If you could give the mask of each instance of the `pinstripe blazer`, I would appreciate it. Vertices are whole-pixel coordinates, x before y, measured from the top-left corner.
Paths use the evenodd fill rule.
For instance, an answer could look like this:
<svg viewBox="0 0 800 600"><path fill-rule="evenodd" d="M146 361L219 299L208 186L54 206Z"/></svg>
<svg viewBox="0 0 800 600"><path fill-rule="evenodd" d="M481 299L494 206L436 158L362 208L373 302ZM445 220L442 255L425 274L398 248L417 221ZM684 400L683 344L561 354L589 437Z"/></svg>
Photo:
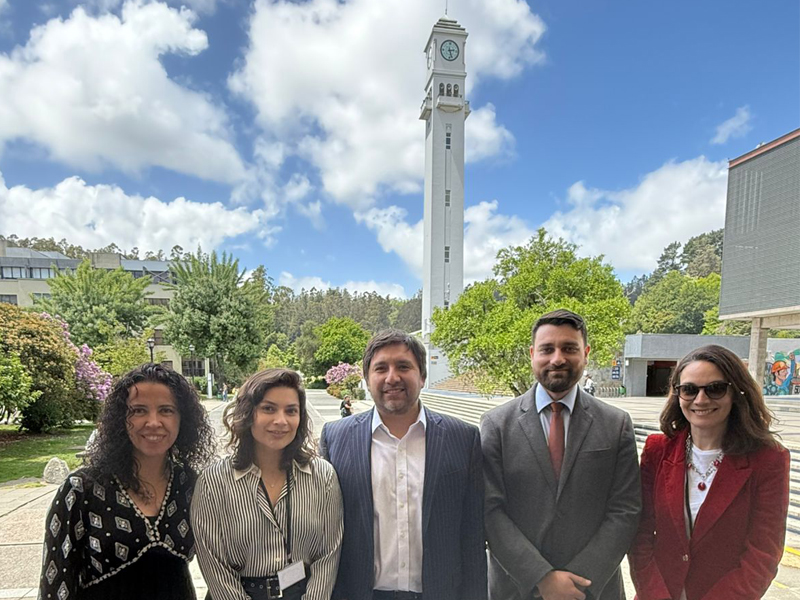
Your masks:
<svg viewBox="0 0 800 600"><path fill-rule="evenodd" d="M425 600L485 600L487 596L486 552L483 525L483 499L482 458L478 428L454 418L425 409L427 418L425 470L423 497L423 564L422 568L423 596ZM326 424L321 435L321 453L335 466L342 490L345 528L338 576L333 600L372 600L374 569L373 507L371 471L372 410L342 420Z"/></svg>

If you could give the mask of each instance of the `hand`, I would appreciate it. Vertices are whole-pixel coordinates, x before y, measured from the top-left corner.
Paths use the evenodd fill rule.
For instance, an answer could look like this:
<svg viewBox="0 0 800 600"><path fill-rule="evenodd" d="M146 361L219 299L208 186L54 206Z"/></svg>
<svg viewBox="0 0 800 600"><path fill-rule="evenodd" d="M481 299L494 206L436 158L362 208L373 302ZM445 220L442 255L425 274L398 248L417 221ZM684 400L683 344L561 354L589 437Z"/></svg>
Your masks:
<svg viewBox="0 0 800 600"><path fill-rule="evenodd" d="M560 571L552 570L537 584L538 591L544 600L585 600L584 590L591 585L591 581L567 571Z"/></svg>

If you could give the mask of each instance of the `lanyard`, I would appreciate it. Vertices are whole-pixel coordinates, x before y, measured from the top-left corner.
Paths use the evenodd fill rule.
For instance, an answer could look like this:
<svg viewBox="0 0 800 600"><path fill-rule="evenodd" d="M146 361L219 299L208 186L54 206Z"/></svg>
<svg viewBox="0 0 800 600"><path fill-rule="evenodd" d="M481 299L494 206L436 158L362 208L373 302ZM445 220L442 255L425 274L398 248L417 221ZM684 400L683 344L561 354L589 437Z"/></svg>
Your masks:
<svg viewBox="0 0 800 600"><path fill-rule="evenodd" d="M292 564L292 512L291 493L293 485L293 479L292 466L287 473L287 492L285 497L286 509L286 534L281 530L285 554L287 558L287 564ZM259 476L259 484L265 494L267 501L271 508L277 523L277 515L269 499L269 495L263 480Z"/></svg>

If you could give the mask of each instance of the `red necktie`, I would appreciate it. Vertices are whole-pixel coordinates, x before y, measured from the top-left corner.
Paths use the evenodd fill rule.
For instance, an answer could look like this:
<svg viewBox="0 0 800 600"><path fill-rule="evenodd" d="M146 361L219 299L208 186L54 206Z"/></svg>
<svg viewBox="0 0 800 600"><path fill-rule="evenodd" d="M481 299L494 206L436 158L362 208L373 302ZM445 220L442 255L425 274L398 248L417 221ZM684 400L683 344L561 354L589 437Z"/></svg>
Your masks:
<svg viewBox="0 0 800 600"><path fill-rule="evenodd" d="M550 420L550 429L548 442L551 460L555 475L557 481L559 479L564 455L565 443L565 434L563 417L561 413L564 405L559 402L554 402L550 404L551 411Z"/></svg>

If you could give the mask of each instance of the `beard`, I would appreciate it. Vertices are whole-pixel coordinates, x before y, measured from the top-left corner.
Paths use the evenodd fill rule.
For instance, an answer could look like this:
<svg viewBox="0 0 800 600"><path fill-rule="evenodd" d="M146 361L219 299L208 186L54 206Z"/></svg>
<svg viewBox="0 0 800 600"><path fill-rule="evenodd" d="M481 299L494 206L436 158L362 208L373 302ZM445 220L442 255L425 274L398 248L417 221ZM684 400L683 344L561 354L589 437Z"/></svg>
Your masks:
<svg viewBox="0 0 800 600"><path fill-rule="evenodd" d="M548 368L534 374L537 380L545 389L554 393L561 393L566 391L573 387L580 380L580 374L578 370L567 365L558 369Z"/></svg>

